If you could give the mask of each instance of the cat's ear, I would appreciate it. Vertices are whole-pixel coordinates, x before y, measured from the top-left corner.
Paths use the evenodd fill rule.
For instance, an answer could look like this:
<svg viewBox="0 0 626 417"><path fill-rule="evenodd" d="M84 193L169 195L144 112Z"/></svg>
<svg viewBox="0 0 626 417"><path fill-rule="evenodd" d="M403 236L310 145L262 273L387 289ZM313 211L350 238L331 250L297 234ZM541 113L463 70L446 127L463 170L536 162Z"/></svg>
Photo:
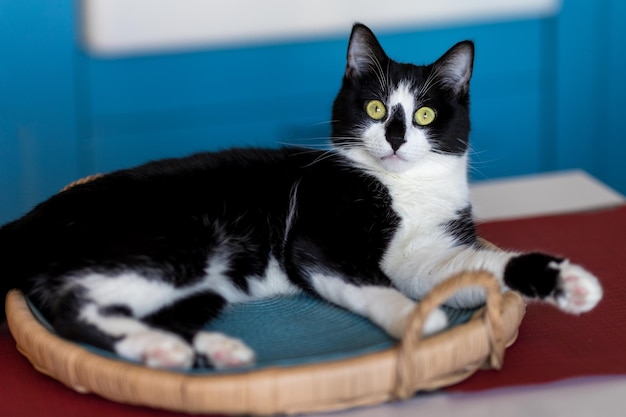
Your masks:
<svg viewBox="0 0 626 417"><path fill-rule="evenodd" d="M434 70L438 72L439 76L442 81L443 85L452 90L456 95L460 97L467 94L469 90L469 82L472 74L474 55L474 44L470 41L464 41L458 43L451 48L440 58L434 64Z"/></svg>
<svg viewBox="0 0 626 417"><path fill-rule="evenodd" d="M349 42L346 69L346 78L357 78L371 71L380 71L382 65L388 58L372 31L365 25L358 23L353 26Z"/></svg>

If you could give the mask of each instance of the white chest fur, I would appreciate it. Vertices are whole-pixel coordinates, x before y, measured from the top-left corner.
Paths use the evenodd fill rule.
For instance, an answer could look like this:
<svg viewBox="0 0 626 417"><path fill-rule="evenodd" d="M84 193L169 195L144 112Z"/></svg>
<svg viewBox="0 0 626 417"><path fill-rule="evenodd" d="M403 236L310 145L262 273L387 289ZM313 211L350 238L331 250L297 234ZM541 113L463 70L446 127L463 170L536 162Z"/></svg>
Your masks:
<svg viewBox="0 0 626 417"><path fill-rule="evenodd" d="M388 189L393 201L393 208L401 219L401 223L387 250L381 264L383 270L400 290L411 296L418 297L428 291L437 280L435 276L437 267L455 254L454 239L446 231L446 224L458 216L458 212L469 205L469 193L466 174L467 156L452 156L432 153L416 167L409 171L397 174L381 172L376 176Z"/></svg>

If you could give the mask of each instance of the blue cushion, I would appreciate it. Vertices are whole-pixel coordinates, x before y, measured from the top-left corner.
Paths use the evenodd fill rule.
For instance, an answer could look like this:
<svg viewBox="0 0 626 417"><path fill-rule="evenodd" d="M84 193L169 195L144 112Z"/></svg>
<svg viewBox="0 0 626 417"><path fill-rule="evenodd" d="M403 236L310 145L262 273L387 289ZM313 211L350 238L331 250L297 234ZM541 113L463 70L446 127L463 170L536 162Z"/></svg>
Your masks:
<svg viewBox="0 0 626 417"><path fill-rule="evenodd" d="M211 368L199 368L183 371L192 374L203 374L221 372L238 372L274 366L291 366L344 359L385 350L394 346L396 341L367 319L312 296L302 294L294 296L271 298L233 305L225 311L216 319L206 325L205 330L221 332L242 340L256 352L257 360L255 367L228 371L217 371ZM452 326L467 322L473 313L473 309L455 309L443 306ZM85 345L87 349L104 356L124 360L111 352L91 346ZM50 330L55 332L33 305L29 303L34 315Z"/></svg>

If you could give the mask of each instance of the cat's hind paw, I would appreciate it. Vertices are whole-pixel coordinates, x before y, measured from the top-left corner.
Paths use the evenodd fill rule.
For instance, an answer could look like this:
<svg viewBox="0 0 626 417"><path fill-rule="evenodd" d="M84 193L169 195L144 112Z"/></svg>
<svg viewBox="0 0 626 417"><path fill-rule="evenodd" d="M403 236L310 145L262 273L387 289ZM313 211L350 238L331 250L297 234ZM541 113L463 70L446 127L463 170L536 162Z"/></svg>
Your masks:
<svg viewBox="0 0 626 417"><path fill-rule="evenodd" d="M601 299L603 295L602 287L596 277L578 265L571 264L567 259L559 263L551 262L550 267L559 271L559 275L558 288L556 289L554 299L557 306L562 310L569 313L577 314L589 311L595 307Z"/></svg>
<svg viewBox="0 0 626 417"><path fill-rule="evenodd" d="M129 334L120 341L115 344L115 351L121 356L130 359L138 361L149 367L167 369L185 369L191 367L195 356L192 347L181 338L176 335L157 330L146 330Z"/></svg>
<svg viewBox="0 0 626 417"><path fill-rule="evenodd" d="M217 369L227 369L244 367L252 365L255 361L255 355L253 350L240 340L217 332L200 332L194 337L193 346L197 353L206 357L209 363Z"/></svg>

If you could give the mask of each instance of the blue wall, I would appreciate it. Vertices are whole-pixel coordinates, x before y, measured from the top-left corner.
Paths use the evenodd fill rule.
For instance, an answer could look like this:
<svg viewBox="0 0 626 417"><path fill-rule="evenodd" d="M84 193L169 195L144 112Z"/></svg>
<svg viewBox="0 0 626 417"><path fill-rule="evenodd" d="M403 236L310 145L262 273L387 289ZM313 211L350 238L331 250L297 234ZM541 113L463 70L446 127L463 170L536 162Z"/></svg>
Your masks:
<svg viewBox="0 0 626 417"><path fill-rule="evenodd" d="M34 0L22 1L0 0L0 223L20 214L78 174L77 166L75 86L76 82L74 63L74 10L71 2L63 1Z"/></svg>
<svg viewBox="0 0 626 417"><path fill-rule="evenodd" d="M582 168L615 188L626 195L626 126L625 122L626 108L626 29L624 22L626 16L626 2L619 0L565 0L563 10L556 24L555 75L555 107L547 109L554 113L554 136L556 140L554 159L550 168L559 169Z"/></svg>
<svg viewBox="0 0 626 417"><path fill-rule="evenodd" d="M0 223L13 218L79 176L121 168L157 158L236 145L320 144L328 135L331 103L342 79L349 27L344 36L303 42L120 59L98 59L87 55L78 45L74 2L0 0L0 173ZM582 168L626 194L626 169L620 160L626 154L623 99L626 95L626 33L621 23L626 17L626 3L618 0L565 0L561 14L556 17L428 30L379 33L379 38L390 56L398 60L420 63L431 62L460 39L474 39L477 49L473 86L472 178L476 180L570 168Z"/></svg>

